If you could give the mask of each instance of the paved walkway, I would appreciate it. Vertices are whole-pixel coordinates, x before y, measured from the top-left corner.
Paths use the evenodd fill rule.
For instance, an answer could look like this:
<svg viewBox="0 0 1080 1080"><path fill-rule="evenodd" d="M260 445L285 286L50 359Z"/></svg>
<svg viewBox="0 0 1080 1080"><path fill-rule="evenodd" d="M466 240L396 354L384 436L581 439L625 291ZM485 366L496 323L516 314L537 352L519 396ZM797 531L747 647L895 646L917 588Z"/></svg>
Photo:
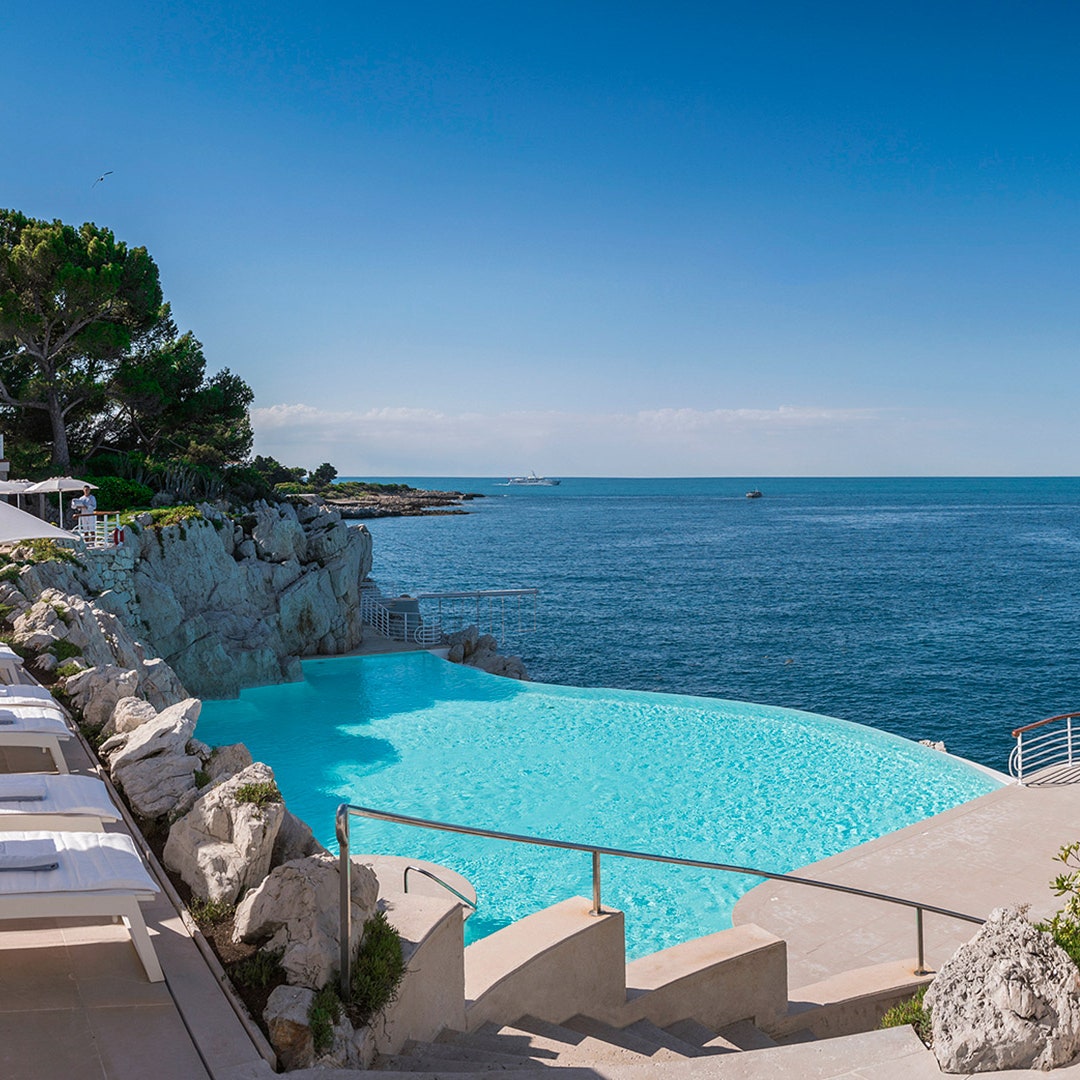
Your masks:
<svg viewBox="0 0 1080 1080"><path fill-rule="evenodd" d="M984 918L994 907L1030 903L1032 918L1047 917L1061 905L1048 886L1062 866L1053 859L1061 846L1080 839L1080 784L1028 787L1008 786L947 812L798 871L802 875L917 900ZM735 906L734 923L757 923L788 941L789 985L793 990L846 970L891 961L914 959L916 953L915 912L844 894L769 881L746 894ZM969 924L926 914L926 960L934 970L978 929Z"/></svg>
<svg viewBox="0 0 1080 1080"><path fill-rule="evenodd" d="M0 1078L15 1080L251 1080L273 1076L269 1065L260 1057L181 918L163 892L152 903L141 906L166 982L149 983L125 926L96 919L26 919L0 922ZM46 765L37 749L0 751L0 771L41 771ZM91 761L81 743L71 739L64 748L72 772L91 773ZM121 823L107 831L128 831Z"/></svg>

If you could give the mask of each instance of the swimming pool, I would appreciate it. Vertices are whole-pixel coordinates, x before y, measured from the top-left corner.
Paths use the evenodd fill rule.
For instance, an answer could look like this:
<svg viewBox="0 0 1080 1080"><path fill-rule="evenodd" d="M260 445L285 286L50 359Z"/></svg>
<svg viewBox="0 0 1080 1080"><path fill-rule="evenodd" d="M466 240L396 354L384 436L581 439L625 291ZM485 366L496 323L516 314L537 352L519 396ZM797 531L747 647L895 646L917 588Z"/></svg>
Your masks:
<svg viewBox="0 0 1080 1080"><path fill-rule="evenodd" d="M335 806L342 801L459 824L784 871L818 860L981 795L999 786L992 776L953 758L875 729L792 710L706 698L514 682L448 663L425 652L386 656L305 660L303 682L247 690L235 701L205 702L196 734L211 745L244 741L256 758L272 765L289 808L333 851ZM354 851L406 854L452 866L476 886L480 908L467 922L467 940L475 940L533 911L576 895L591 896L590 856L354 819ZM603 903L626 912L628 954L633 957L730 926L732 905L760 879L628 860L603 859Z"/></svg>

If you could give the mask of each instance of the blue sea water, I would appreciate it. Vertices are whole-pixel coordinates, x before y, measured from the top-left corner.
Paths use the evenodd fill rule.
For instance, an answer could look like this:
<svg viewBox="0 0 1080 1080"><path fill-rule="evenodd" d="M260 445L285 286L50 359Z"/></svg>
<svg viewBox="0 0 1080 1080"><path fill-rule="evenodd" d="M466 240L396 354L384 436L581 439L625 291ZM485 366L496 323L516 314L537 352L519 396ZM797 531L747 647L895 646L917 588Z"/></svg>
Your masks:
<svg viewBox="0 0 1080 1080"><path fill-rule="evenodd" d="M843 718L909 737L943 739L952 752L1004 770L1014 727L1077 707L1080 636L1080 478L760 479L565 479L555 488L507 488L502 478L399 478L416 486L480 492L465 516L383 519L366 522L374 537L374 579L395 583L409 592L535 586L542 590L536 632L508 634L503 646L522 655L532 678L549 683L649 690L759 702ZM758 486L765 497L747 501L744 492Z"/></svg>

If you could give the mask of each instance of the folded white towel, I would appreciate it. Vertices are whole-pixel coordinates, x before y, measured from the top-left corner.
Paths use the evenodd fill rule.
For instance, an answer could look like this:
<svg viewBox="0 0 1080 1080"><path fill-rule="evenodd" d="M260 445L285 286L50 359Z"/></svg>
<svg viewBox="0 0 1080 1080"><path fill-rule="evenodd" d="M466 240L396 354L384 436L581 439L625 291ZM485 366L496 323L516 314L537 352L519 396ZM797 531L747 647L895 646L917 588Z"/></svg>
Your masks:
<svg viewBox="0 0 1080 1080"><path fill-rule="evenodd" d="M0 803L44 801L47 794L47 789L45 779L34 776L9 775L0 777Z"/></svg>
<svg viewBox="0 0 1080 1080"><path fill-rule="evenodd" d="M0 842L0 871L52 870L58 867L56 843L50 838L10 840Z"/></svg>

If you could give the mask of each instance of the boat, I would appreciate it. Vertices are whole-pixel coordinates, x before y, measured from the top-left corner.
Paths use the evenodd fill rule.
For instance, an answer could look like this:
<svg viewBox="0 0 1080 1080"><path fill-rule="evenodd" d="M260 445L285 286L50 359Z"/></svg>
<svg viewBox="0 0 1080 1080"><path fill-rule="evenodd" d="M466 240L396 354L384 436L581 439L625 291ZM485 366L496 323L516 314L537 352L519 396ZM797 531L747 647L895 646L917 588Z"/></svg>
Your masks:
<svg viewBox="0 0 1080 1080"><path fill-rule="evenodd" d="M558 479L537 476L534 472L526 477L510 477L506 482L506 486L557 486L562 482Z"/></svg>
<svg viewBox="0 0 1080 1080"><path fill-rule="evenodd" d="M756 499L762 497L762 492L757 489L746 492L746 498L751 499Z"/></svg>

